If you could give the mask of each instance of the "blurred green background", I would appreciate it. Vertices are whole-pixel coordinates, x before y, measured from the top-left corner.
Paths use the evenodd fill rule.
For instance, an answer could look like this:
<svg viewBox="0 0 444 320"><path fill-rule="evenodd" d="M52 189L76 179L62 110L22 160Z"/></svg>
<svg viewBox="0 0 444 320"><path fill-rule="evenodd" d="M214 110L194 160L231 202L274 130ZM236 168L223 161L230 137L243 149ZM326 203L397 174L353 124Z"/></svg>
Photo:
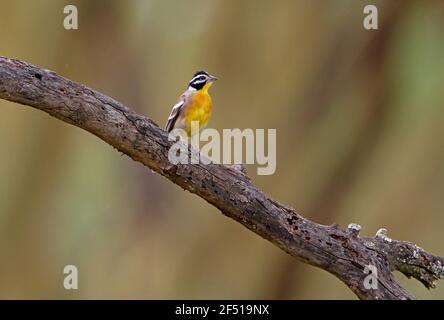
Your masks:
<svg viewBox="0 0 444 320"><path fill-rule="evenodd" d="M444 3L440 1L372 1L379 9L379 31L367 31L362 28L364 1L350 0L239 1L215 0L189 1L112 1L0 0L0 55L17 58L51 70L111 96L163 126L174 102L196 70L205 69L221 78L211 90L215 108L209 126L215 128L277 128L277 172L271 176L257 176L255 168L248 168L253 182L272 197L294 207L309 218L323 224L356 222L363 225L363 234L372 235L383 226L393 238L412 241L434 254L444 255L444 169L443 119L444 51ZM54 119L37 110L0 100L0 298L122 298L345 299L356 297L333 275L299 262L223 215L210 205L122 155L92 135ZM419 298L444 298L444 286L428 291L417 282L396 274L402 284ZM73 264L79 268L79 291L68 291L63 288L63 266ZM79 30L69 32L63 28L63 7L74 3L79 11Z"/></svg>

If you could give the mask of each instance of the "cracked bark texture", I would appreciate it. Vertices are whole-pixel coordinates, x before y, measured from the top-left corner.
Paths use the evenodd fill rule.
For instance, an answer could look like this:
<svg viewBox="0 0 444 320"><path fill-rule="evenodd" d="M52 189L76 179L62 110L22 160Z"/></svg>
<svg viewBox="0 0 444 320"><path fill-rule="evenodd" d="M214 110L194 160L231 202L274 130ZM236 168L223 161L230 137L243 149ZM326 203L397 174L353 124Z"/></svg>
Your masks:
<svg viewBox="0 0 444 320"><path fill-rule="evenodd" d="M168 159L168 151L173 142L169 141L166 133L147 117L137 114L115 100L96 91L62 77L51 71L17 60L0 57L0 98L39 109L54 117L88 131L127 155L170 180L184 189L197 195L218 209L225 215L235 220L299 260L325 270L339 278L343 282L361 299L412 299L413 297L395 281L392 271L397 270L409 277L413 277L420 281L428 288L433 288L438 280L444 278L444 259L430 254L412 243L388 238L384 229L379 230L375 237L359 237L360 225L352 224L346 229L342 229L337 225L328 226L315 223L305 218L293 209L277 202L256 188L244 173L234 168L216 164L171 164ZM377 289L366 289L364 283L368 275L364 272L369 264L377 269ZM196 156L196 151L189 148L189 152Z"/></svg>

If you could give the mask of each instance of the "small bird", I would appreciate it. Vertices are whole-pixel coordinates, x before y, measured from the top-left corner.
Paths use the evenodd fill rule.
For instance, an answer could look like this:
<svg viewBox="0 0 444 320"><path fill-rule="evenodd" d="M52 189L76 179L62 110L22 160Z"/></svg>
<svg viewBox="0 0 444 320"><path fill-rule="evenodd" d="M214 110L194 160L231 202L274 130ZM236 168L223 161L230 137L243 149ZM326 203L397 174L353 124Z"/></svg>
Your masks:
<svg viewBox="0 0 444 320"><path fill-rule="evenodd" d="M200 130L205 127L211 115L212 105L212 101L208 91L211 86L218 78L209 74L204 71L197 71L193 76L186 91L181 95L177 102L173 107L165 127L166 131L170 132L174 129L179 128L183 129L189 137L196 132L191 132L191 124L194 120L198 122Z"/></svg>

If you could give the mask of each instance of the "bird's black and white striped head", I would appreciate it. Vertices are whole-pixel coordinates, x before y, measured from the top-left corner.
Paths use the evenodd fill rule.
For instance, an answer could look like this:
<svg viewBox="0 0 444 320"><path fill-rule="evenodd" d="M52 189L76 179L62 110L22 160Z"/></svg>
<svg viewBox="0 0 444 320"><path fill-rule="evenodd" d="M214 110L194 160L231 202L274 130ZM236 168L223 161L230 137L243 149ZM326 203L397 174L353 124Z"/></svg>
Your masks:
<svg viewBox="0 0 444 320"><path fill-rule="evenodd" d="M197 71L193 76L190 82L189 83L189 89L194 90L200 90L207 84L209 84L217 80L217 78L209 74L205 71Z"/></svg>

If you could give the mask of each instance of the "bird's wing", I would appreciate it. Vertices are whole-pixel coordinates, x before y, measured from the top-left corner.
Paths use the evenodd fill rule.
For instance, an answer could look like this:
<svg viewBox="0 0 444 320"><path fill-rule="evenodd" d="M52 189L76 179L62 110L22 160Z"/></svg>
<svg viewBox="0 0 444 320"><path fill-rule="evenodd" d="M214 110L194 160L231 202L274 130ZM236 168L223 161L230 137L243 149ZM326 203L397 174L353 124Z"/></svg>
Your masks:
<svg viewBox="0 0 444 320"><path fill-rule="evenodd" d="M171 112L168 118L165 129L168 133L169 132L173 129L177 119L183 106L184 106L186 100L184 96L183 95L173 107Z"/></svg>

